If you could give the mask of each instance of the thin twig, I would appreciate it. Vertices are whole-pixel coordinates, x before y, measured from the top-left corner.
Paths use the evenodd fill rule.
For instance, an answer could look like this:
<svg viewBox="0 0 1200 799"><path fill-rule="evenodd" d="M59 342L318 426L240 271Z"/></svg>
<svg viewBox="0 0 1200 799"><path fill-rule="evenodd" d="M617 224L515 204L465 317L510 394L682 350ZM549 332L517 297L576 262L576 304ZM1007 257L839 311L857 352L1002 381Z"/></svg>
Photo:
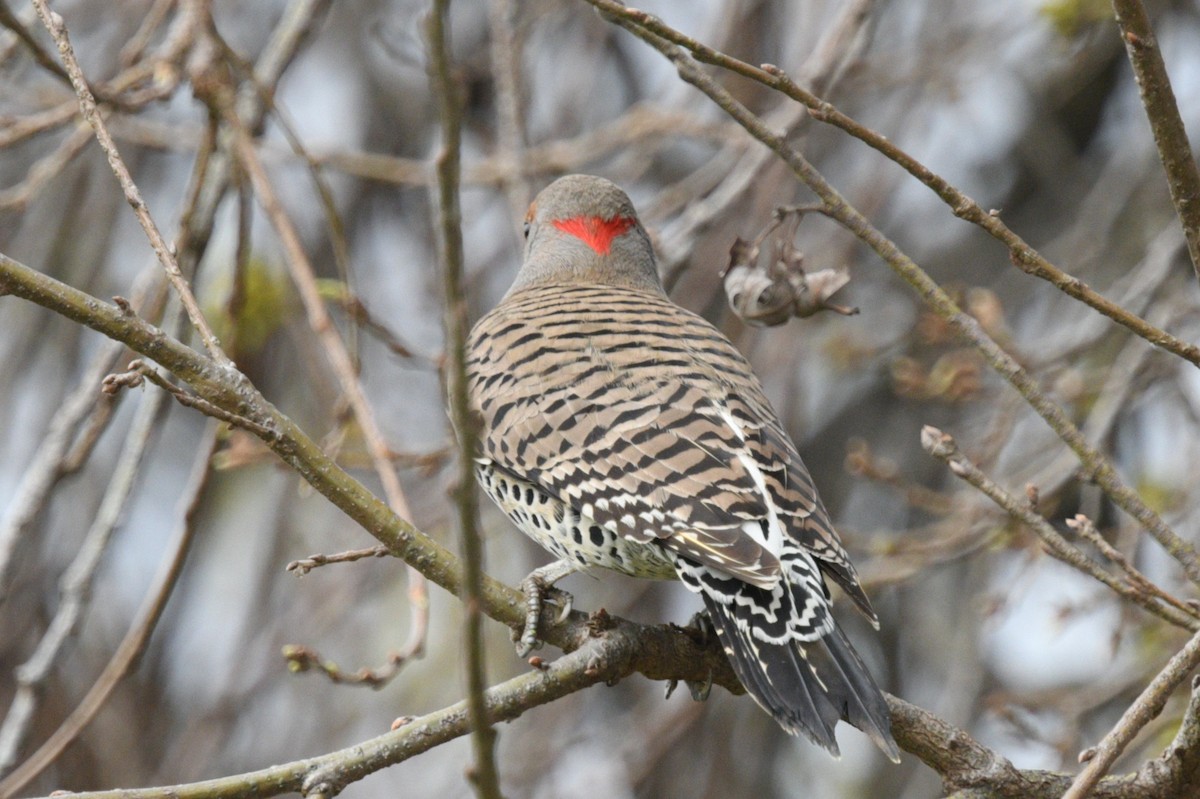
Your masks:
<svg viewBox="0 0 1200 799"><path fill-rule="evenodd" d="M118 57L119 62L123 67L128 67L140 59L150 39L161 25L170 9L176 5L177 0L155 0L154 5L147 11L140 24L138 29L122 47Z"/></svg>
<svg viewBox="0 0 1200 799"><path fill-rule="evenodd" d="M177 583L195 534L194 519L210 475L209 462L220 441L218 426L210 423L205 434L187 485L180 495L179 509L180 520L165 550L164 558L129 629L103 670L82 700L45 742L16 769L0 782L0 796L12 796L48 767L87 726L104 705L122 679L134 671Z"/></svg>
<svg viewBox="0 0 1200 799"><path fill-rule="evenodd" d="M77 96L82 116L91 126L128 202L131 206L182 303L189 319L199 334L209 355L219 364L230 365L228 360L203 315L187 281L182 274L173 251L164 240L143 199L109 132L73 51L62 17L48 8L46 0L32 0L43 23L55 42Z"/></svg>
<svg viewBox="0 0 1200 799"><path fill-rule="evenodd" d="M311 648L299 645L290 644L283 647L282 653L288 664L289 671L297 673L315 670L323 674L335 684L367 686L376 689L382 688L398 675L409 658L405 653L395 651L388 654L386 663L382 666L374 668L363 667L352 673L346 672L333 661L325 658Z"/></svg>
<svg viewBox="0 0 1200 799"><path fill-rule="evenodd" d="M346 551L331 555L315 554L303 559L289 562L286 567L286 571L293 572L300 576L304 576L314 569L326 565L338 563L348 563L371 557L380 558L391 554L387 547L379 545L372 547Z"/></svg>
<svg viewBox="0 0 1200 799"><path fill-rule="evenodd" d="M672 61L681 77L701 90L750 133L773 150L827 207L827 215L835 219L868 246L932 308L960 337L974 346L997 373L1006 379L1080 459L1087 478L1094 480L1117 505L1140 523L1181 566L1191 581L1200 585L1200 557L1193 546L1179 536L1137 493L1124 484L1109 458L1092 445L1062 409L1041 389L1034 378L986 333L975 318L963 312L948 294L925 272L853 206L779 133L771 130L761 120L706 74L685 50L645 27L639 20L650 17L639 11L631 19L630 10L610 0L586 0L618 25L642 39ZM1195 361L1200 364L1200 347Z"/></svg>
<svg viewBox="0 0 1200 799"><path fill-rule="evenodd" d="M1193 155L1187 134L1158 43L1142 0L1111 0L1125 47L1166 176L1172 200L1183 228L1189 254L1196 276L1200 281L1200 170Z"/></svg>
<svg viewBox="0 0 1200 799"><path fill-rule="evenodd" d="M1132 587L1155 597L1185 613L1196 615L1196 606L1185 603L1164 590L1148 578L1130 562L1128 558L1101 535L1091 520L1081 512L1065 522L1067 526L1094 546L1106 558L1121 570Z"/></svg>
<svg viewBox="0 0 1200 799"><path fill-rule="evenodd" d="M56 62L11 10L8 6L6 0L0 0L0 25L12 32L28 49L38 64L69 86L71 82L70 77L60 64Z"/></svg>
<svg viewBox="0 0 1200 799"><path fill-rule="evenodd" d="M24 140L64 124L72 119L78 111L78 104L74 101L68 101L43 110L24 115L17 118L0 122L0 148L7 148Z"/></svg>
<svg viewBox="0 0 1200 799"><path fill-rule="evenodd" d="M195 409L206 415L234 426L243 428L252 432L262 438L268 437L272 434L270 430L246 417L226 410L207 400L189 393L171 382L148 363L139 359L130 362L128 370L122 373L107 375L101 382L101 390L108 394L115 394L123 389L140 387L144 380L148 380L168 393L182 405Z"/></svg>
<svg viewBox="0 0 1200 799"><path fill-rule="evenodd" d="M1121 719L1096 747L1081 754L1081 760L1087 760L1087 764L1064 795L1062 799L1085 799L1091 790L1104 775L1141 729L1161 713L1169 696L1200 663L1200 633L1197 633L1166 665L1122 715Z"/></svg>
<svg viewBox="0 0 1200 799"><path fill-rule="evenodd" d="M529 201L529 186L525 176L525 134L521 109L522 103L520 49L515 30L514 21L516 10L513 0L488 0L488 11L491 70L495 86L498 157L511 165L511 174L502 181L509 207L509 215L513 222L517 241L521 240L521 221Z"/></svg>
<svg viewBox="0 0 1200 799"><path fill-rule="evenodd" d="M1047 551L1056 558L1099 581L1121 596L1173 624L1193 631L1200 630L1200 619L1195 611L1189 608L1180 609L1162 604L1158 599L1138 587L1122 581L1107 572L1064 538L1041 516L1036 512L1028 501L1021 501L996 483L961 453L953 437L927 424L921 431L921 446L930 454L946 463L954 474L977 488L1010 515L1030 528L1044 543Z"/></svg>
<svg viewBox="0 0 1200 799"><path fill-rule="evenodd" d="M35 162L30 168L21 182L0 191L0 210L10 210L23 211L34 196L66 167L92 138L92 133L86 125L80 125L63 139L55 149Z"/></svg>
<svg viewBox="0 0 1200 799"><path fill-rule="evenodd" d="M471 726L474 761L470 774L472 786L480 799L500 799L501 793L495 758L496 733L489 718L485 697L487 682L481 606L483 571L483 552L479 532L478 500L475 489L474 466L478 440L477 423L469 405L466 367L467 301L463 277L462 223L460 201L462 102L450 55L449 0L434 0L425 31L429 58L429 74L441 124L441 148L435 160L438 179L437 206L437 242L444 287L447 391L451 419L458 436L458 475L453 494L458 513L460 552L464 572L462 591L465 618L463 640L466 658L467 707Z"/></svg>

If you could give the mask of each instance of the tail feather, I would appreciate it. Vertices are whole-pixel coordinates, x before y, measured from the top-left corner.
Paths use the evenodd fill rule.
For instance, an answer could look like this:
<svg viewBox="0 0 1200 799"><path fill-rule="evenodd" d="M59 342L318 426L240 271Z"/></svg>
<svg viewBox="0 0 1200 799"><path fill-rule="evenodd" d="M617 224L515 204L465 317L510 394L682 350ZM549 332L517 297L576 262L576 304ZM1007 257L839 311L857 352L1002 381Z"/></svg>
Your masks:
<svg viewBox="0 0 1200 799"><path fill-rule="evenodd" d="M841 714L802 662L793 644L776 644L755 639L745 628L737 623L731 608L705 595L705 601L719 638L740 681L757 703L770 713L787 732L794 735L802 734L834 755L840 755L833 728Z"/></svg>
<svg viewBox="0 0 1200 799"><path fill-rule="evenodd" d="M734 607L703 593L706 605L720 640L740 681L755 700L790 734L803 735L836 756L839 752L834 731L838 719L844 720L866 733L891 760L899 762L899 750L891 734L890 717L885 700L862 661L840 629L835 624L830 632L818 639L804 642L771 643L756 638L735 616Z"/></svg>
<svg viewBox="0 0 1200 799"><path fill-rule="evenodd" d="M840 717L866 734L893 762L899 762L899 749L891 734L890 714L885 698L871 676L869 671L841 629L835 625L832 632L808 647L809 653L808 661L814 671L830 689L831 696L838 705Z"/></svg>

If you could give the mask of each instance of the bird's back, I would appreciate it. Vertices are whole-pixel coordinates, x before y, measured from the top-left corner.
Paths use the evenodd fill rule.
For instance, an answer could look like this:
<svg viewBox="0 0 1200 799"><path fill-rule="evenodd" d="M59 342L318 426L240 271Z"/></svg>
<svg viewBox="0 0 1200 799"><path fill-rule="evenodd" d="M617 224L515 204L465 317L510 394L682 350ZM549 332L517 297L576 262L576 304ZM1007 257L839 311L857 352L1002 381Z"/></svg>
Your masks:
<svg viewBox="0 0 1200 799"><path fill-rule="evenodd" d="M548 284L513 293L475 325L469 342L470 394L483 419L482 454L514 477L530 482L619 536L642 542L657 540L681 554L755 584L768 587L779 577L781 544L800 547L869 611L866 601L807 472L744 357L710 323L656 293L604 285Z"/></svg>

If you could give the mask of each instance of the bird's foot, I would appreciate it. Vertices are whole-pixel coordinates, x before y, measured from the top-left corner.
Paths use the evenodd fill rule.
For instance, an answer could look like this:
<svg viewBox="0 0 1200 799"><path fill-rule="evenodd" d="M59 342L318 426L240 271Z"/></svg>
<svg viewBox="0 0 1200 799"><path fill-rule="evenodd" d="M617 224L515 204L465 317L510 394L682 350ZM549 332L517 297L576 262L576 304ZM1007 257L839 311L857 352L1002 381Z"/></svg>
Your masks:
<svg viewBox="0 0 1200 799"><path fill-rule="evenodd" d="M706 648L711 640L716 640L716 632L708 611L699 611L693 615L688 624L681 628L699 647Z"/></svg>
<svg viewBox="0 0 1200 799"><path fill-rule="evenodd" d="M701 648L707 647L710 641L716 639L716 632L709 615L705 610L695 613L686 626L676 628L686 634ZM702 702L707 700L713 684L713 674L710 668L705 681L684 681L694 701ZM669 699L677 687L679 680L673 679L668 681L666 690L665 698Z"/></svg>
<svg viewBox="0 0 1200 799"><path fill-rule="evenodd" d="M548 601L559 606L561 610L555 620L555 624L563 622L570 614L573 604L572 594L553 586L553 582L565 575L561 573L558 563L536 570L523 580L520 587L525 598L526 614L524 627L516 641L516 650L519 657L526 658L535 649L541 648L543 643L538 634L538 629L543 603Z"/></svg>

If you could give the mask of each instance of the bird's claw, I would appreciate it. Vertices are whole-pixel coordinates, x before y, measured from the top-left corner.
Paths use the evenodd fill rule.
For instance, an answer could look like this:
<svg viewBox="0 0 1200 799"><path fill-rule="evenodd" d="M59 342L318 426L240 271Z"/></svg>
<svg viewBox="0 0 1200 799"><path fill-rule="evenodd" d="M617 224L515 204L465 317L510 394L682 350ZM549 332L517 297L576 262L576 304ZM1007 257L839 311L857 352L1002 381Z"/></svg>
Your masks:
<svg viewBox="0 0 1200 799"><path fill-rule="evenodd" d="M703 702L707 700L710 694L713 683L713 674L710 669L705 682L688 681L684 681L688 687L690 695L694 701ZM668 699L672 696L678 685L679 679L671 679L667 681L664 699Z"/></svg>
<svg viewBox="0 0 1200 799"><path fill-rule="evenodd" d="M533 650L542 648L543 643L537 633L543 604L547 600L559 606L561 610L555 619L555 623L562 623L570 615L573 605L573 598L571 594L561 589L554 587L537 575L531 575L521 582L521 589L525 597L526 615L524 627L517 642L516 650L519 657L526 658Z"/></svg>
<svg viewBox="0 0 1200 799"><path fill-rule="evenodd" d="M713 673L710 669L704 682L685 681L693 700L697 702L703 702L707 700L710 694L713 683Z"/></svg>

